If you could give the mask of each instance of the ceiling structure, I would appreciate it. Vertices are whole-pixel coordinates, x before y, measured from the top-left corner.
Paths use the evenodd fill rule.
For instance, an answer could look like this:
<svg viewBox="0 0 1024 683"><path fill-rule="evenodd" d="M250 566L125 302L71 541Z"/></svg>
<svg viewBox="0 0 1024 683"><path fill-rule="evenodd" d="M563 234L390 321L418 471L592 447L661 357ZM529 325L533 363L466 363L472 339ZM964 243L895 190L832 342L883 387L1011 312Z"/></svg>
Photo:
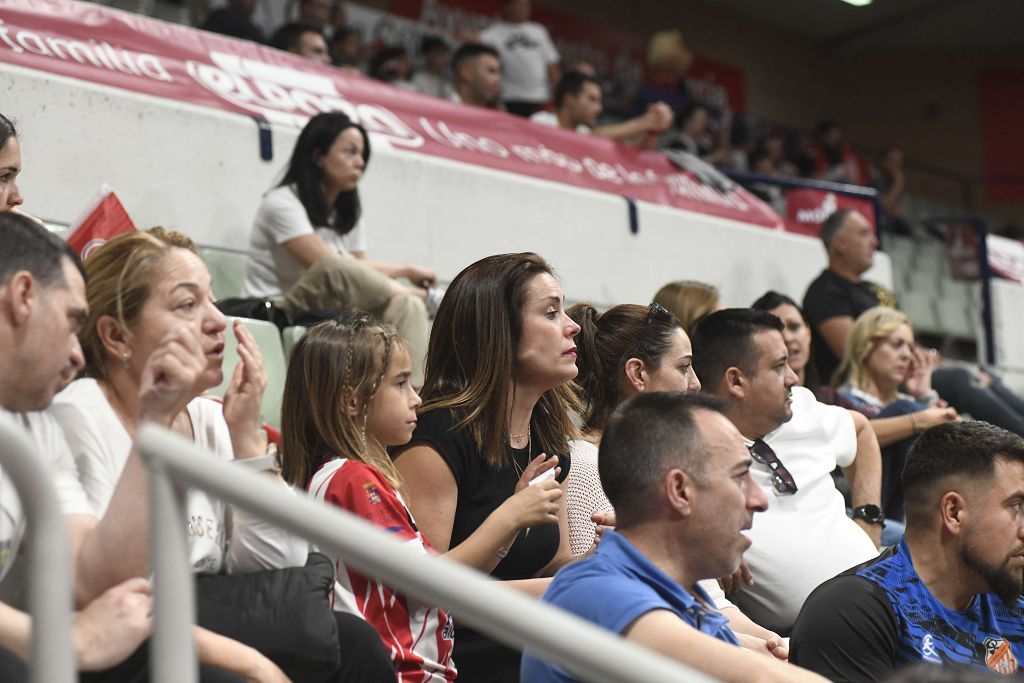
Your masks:
<svg viewBox="0 0 1024 683"><path fill-rule="evenodd" d="M699 0L703 5L804 37L837 56L850 56L878 49L937 50L956 51L967 50L1014 55L1024 59L1024 0L874 0L869 6L855 7L839 0Z"/></svg>

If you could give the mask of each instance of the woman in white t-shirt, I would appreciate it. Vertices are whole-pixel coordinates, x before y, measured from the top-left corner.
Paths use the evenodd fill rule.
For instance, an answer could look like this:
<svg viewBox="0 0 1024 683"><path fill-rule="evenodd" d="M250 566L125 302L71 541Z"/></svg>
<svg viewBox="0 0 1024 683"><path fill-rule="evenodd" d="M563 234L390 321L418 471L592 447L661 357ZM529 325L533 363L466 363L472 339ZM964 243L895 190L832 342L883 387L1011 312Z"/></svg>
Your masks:
<svg viewBox="0 0 1024 683"><path fill-rule="evenodd" d="M186 235L157 229L121 235L94 251L86 263L89 314L79 332L85 359L84 375L58 394L50 410L60 423L79 469L82 485L96 513L129 518L123 544L105 565L112 578L118 581L150 573L146 479L131 448L140 419L156 420L227 461L262 457L267 449L259 418L259 408L266 381L258 348L246 329L237 323L233 330L242 360L235 369L223 406L199 395L221 382L226 318L214 306L209 273ZM307 542L192 489L185 498L191 564L195 573L237 573L305 564ZM286 680L276 666L250 647L202 630L196 640L201 660L264 681Z"/></svg>
<svg viewBox="0 0 1024 683"><path fill-rule="evenodd" d="M242 296L271 299L292 318L305 311L355 308L365 310L394 325L407 343L413 360L413 384L420 387L428 333L428 307L434 310L440 293L430 289L437 283L433 270L417 265L366 260L366 233L361 218L361 206L357 187L371 155L366 130L339 111L315 115L301 131L282 182L264 196L257 213L250 239L249 260ZM403 284L395 278L405 278L413 284Z"/></svg>
<svg viewBox="0 0 1024 683"><path fill-rule="evenodd" d="M581 328L576 338L578 374L576 378L585 407L582 429L585 438L571 442L571 463L566 496L572 553L576 557L587 551L594 542L596 527L591 514L612 512L612 507L603 490L598 470L598 448L604 426L618 404L639 393L669 391L699 391L701 385L693 369L691 343L679 320L657 302L646 307L628 304L616 306L601 314L592 306L580 303L566 312ZM727 599L715 580L699 581L725 617L745 648L782 658L788 657L788 650L778 635L755 624Z"/></svg>

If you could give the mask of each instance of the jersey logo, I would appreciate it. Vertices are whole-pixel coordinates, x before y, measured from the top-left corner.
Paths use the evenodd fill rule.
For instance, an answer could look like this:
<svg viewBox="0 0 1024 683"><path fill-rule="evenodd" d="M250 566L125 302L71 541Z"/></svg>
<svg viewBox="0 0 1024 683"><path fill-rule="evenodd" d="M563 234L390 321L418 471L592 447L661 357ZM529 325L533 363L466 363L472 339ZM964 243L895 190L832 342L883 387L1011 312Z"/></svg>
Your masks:
<svg viewBox="0 0 1024 683"><path fill-rule="evenodd" d="M932 634L926 634L922 640L921 649L921 653L924 660L930 662L939 664L943 663L935 649Z"/></svg>
<svg viewBox="0 0 1024 683"><path fill-rule="evenodd" d="M368 502L372 505L380 504L381 498L378 488L372 483L365 483L363 487L366 493Z"/></svg>
<svg viewBox="0 0 1024 683"><path fill-rule="evenodd" d="M987 654L985 661L989 669L998 674L1005 676L1010 676L1016 673L1018 666L1018 662L1012 651L1009 643L1005 640L1001 638L990 638L985 639L984 644Z"/></svg>

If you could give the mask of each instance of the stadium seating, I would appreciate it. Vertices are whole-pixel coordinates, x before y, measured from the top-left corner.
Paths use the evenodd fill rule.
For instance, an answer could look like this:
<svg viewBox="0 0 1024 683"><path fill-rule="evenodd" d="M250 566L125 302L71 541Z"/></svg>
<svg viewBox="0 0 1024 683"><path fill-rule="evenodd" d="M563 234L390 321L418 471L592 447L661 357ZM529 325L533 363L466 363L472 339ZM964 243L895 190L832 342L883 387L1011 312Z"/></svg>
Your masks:
<svg viewBox="0 0 1024 683"><path fill-rule="evenodd" d="M241 318L245 326L255 339L262 352L267 381L267 386L263 398L260 416L263 422L276 428L280 427L281 402L286 371L286 361L279 330L273 323ZM223 397L229 385L233 371L239 359L236 340L230 332L226 334L224 356L224 378L221 385L210 391L215 395ZM229 328L236 318L228 317Z"/></svg>

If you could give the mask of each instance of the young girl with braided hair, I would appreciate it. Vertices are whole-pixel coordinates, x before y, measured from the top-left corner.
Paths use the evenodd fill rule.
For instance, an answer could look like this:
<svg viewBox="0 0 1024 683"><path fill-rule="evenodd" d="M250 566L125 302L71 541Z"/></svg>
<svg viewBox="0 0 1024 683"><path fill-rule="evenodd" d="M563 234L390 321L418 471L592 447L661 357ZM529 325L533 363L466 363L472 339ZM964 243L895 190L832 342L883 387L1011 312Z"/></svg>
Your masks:
<svg viewBox="0 0 1024 683"><path fill-rule="evenodd" d="M362 516L402 540L420 545L426 553L434 553L409 511L402 494L402 480L386 449L410 442L422 400L410 384L411 360L405 342L390 328L366 314L357 313L345 318L326 321L310 329L292 349L284 392L282 422L283 475L289 483L306 488L316 498ZM336 610L361 614L376 629L392 654L399 681L413 683L455 680L456 670L451 658L455 633L451 619L443 608L422 605L369 577L347 568L342 557L334 557L336 576L333 606ZM475 555L501 553L509 543L507 529L536 523L556 514L561 490L553 479L527 487L493 512L476 533L444 555L468 564Z"/></svg>

